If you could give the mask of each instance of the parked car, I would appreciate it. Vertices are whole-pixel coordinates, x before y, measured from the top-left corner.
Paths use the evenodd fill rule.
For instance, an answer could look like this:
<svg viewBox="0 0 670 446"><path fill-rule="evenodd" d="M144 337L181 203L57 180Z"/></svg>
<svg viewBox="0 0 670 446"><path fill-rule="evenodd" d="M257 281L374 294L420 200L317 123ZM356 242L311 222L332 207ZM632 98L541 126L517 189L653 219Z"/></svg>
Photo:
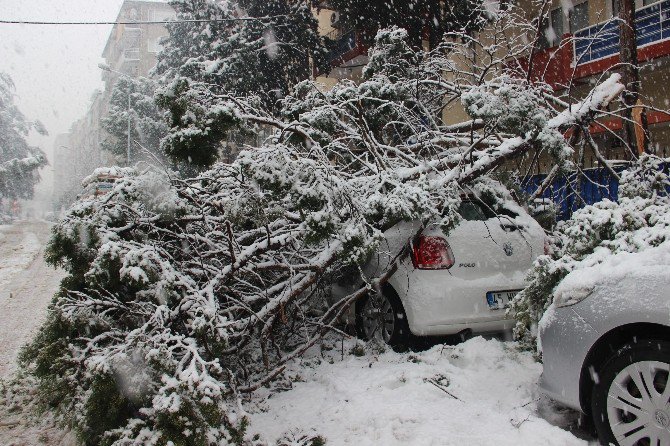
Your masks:
<svg viewBox="0 0 670 446"><path fill-rule="evenodd" d="M535 258L544 251L545 233L536 221L511 200L495 211L474 196L468 196L459 207L461 222L446 235L438 226L427 227L418 237L414 237L421 225L417 222L400 224L385 233L385 243L362 270L367 277L377 277L387 269L398 252L406 248L408 254L400 262L397 270L383 287L380 294L372 294L360 300L355 306L355 314L351 315L359 336L365 339L376 337L393 346L409 344L414 336L429 336L499 332L511 329L515 322L505 317L505 307L525 285L525 277ZM348 286L340 286L335 295L346 295L362 284L354 279Z"/></svg>
<svg viewBox="0 0 670 446"><path fill-rule="evenodd" d="M591 416L602 444L637 445L653 446L670 445L670 386L668 382L670 367L670 277L668 273L670 248L666 247L665 252L631 253L618 254L617 261L573 272L559 284L554 295L554 302L540 323L540 336L544 367L540 383L541 390L555 400Z"/></svg>
<svg viewBox="0 0 670 446"><path fill-rule="evenodd" d="M106 174L95 174L88 177L83 181L82 180L83 191L80 197L83 198L94 198L109 193L113 188L115 183L121 176Z"/></svg>

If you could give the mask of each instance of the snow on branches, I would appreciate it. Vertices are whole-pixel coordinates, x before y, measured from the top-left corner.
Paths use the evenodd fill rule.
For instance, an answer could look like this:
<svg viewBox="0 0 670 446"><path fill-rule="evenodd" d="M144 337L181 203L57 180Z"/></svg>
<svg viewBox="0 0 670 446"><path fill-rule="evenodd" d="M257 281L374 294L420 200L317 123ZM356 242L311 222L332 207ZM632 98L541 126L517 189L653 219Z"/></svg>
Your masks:
<svg viewBox="0 0 670 446"><path fill-rule="evenodd" d="M563 293L568 295L578 289L592 288L605 278L614 273L612 266L616 264L617 255L647 251L652 256L659 254L650 249L663 245L666 253L670 236L670 184L663 168L664 160L652 155L643 155L622 174L619 191L620 197L617 203L607 199L576 211L570 220L560 223L554 235L551 254L538 257L529 275L530 283L513 301L509 311L517 320L515 334L528 349L536 349L538 324L553 303L555 295ZM607 268L599 268L607 264Z"/></svg>
<svg viewBox="0 0 670 446"><path fill-rule="evenodd" d="M215 150L203 142L232 120L245 126L266 125L276 129L263 145L243 151L233 163L217 163L194 178L185 179L154 170L118 172L112 192L78 202L55 228L48 250L49 261L64 266L70 274L55 300L47 323L23 359L39 378L43 395L58 389L59 400L51 400L90 444L250 444L239 395L259 388L281 374L287 364L336 328L335 323L356 300L379 287L394 272L393 265L379 276L362 279L360 289L329 306L322 293L330 274L348 265L362 265L383 239L385 231L403 220L442 225L447 231L459 219L454 210L466 188L497 188L486 175L507 160L532 149L570 150L562 134L574 122L593 119L621 87L615 75L607 84L608 95L594 95L580 106L558 111L546 104L547 89L506 75L465 82L443 48L426 53L410 49L403 30L380 30L364 80L358 84L345 80L326 92L314 81L302 81L282 102L279 116L264 111L253 98L209 91L204 83L181 81L166 89L162 99L173 106L172 130L165 143L176 149ZM445 125L441 118L442 107L452 101L463 101L472 119L457 125Z"/></svg>
<svg viewBox="0 0 670 446"><path fill-rule="evenodd" d="M44 154L39 148L28 145L26 138L31 130L35 130L39 133L47 134L41 123L27 121L23 115L14 103L14 86L10 76L0 72L0 203L3 198L32 198L34 186L39 180L38 169L43 167L48 163Z"/></svg>

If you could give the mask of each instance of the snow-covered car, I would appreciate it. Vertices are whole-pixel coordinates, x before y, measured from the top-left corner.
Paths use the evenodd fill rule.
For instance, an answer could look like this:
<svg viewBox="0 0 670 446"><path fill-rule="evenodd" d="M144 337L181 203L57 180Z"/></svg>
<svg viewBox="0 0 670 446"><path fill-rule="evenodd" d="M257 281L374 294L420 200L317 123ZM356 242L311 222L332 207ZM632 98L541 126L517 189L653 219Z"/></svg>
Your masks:
<svg viewBox="0 0 670 446"><path fill-rule="evenodd" d="M561 403L591 416L602 444L635 445L670 445L670 326L670 243L666 242L660 246L637 253L620 253L595 266L573 271L559 284L554 293L554 301L539 324L543 366L540 388L547 395Z"/></svg>
<svg viewBox="0 0 670 446"><path fill-rule="evenodd" d="M115 166L110 167L103 167L95 169L92 174L86 177L82 181L83 192L78 197L88 199L95 198L108 193L113 189L115 184L123 177L134 174L134 170L131 168L126 168Z"/></svg>
<svg viewBox="0 0 670 446"><path fill-rule="evenodd" d="M101 176L95 180L90 182L86 185L82 194L82 197L90 198L94 198L106 194L112 190L115 182L119 177Z"/></svg>
<svg viewBox="0 0 670 446"><path fill-rule="evenodd" d="M460 223L446 235L438 226L428 226L418 237L420 222L401 223L385 233L384 247L377 252L363 269L366 277L377 277L391 265L397 253L405 249L408 254L401 259L398 267L379 294L372 294L358 301L353 317L358 335L366 340L377 336L390 345L407 345L413 336L436 336L501 332L511 329L515 322L506 318L505 309L509 302L525 285L525 277L535 258L545 251L545 233L538 223L511 199L495 210L470 194L459 206ZM338 296L350 292L361 283L351 283L350 288L339 289Z"/></svg>

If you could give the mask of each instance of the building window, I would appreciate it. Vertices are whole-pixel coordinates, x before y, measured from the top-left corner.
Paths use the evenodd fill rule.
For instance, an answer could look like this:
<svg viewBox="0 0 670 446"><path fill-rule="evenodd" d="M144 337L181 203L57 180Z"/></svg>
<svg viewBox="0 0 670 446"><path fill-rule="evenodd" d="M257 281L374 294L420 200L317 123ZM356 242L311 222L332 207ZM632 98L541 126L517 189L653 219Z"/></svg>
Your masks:
<svg viewBox="0 0 670 446"><path fill-rule="evenodd" d="M563 34L568 32L574 33L589 26L589 3L587 1L574 5L567 15L568 20L566 24L566 15L562 7L556 8L550 11L548 15L544 20L542 26L542 31L540 37L540 48L549 48L554 47L560 44ZM610 0L614 3L620 0Z"/></svg>
<svg viewBox="0 0 670 446"><path fill-rule="evenodd" d="M147 41L147 51L150 53L159 53L162 48L160 41L161 37L154 39L152 39Z"/></svg>
<svg viewBox="0 0 670 446"><path fill-rule="evenodd" d="M620 0L611 0L612 16L613 17L618 17L620 8Z"/></svg>
<svg viewBox="0 0 670 446"><path fill-rule="evenodd" d="M559 44L564 33L563 20L563 13L562 8L557 8L550 11L549 15L543 22L542 31L540 37L540 46L543 48L550 48L558 45Z"/></svg>
<svg viewBox="0 0 670 446"><path fill-rule="evenodd" d="M581 3L575 5L570 13L569 21L570 25L570 32L574 33L589 26L589 20L588 1Z"/></svg>
<svg viewBox="0 0 670 446"><path fill-rule="evenodd" d="M124 35L125 49L139 49L140 45L140 39L139 35L130 34L128 35Z"/></svg>
<svg viewBox="0 0 670 446"><path fill-rule="evenodd" d="M642 7L648 6L658 2L660 0L635 0L635 8L638 9ZM622 0L611 0L610 4L612 9L612 17L616 17L619 15L620 1Z"/></svg>
<svg viewBox="0 0 670 446"><path fill-rule="evenodd" d="M176 14L172 11L168 11L150 10L148 13L149 21L156 22L161 22L173 20L176 18Z"/></svg>
<svg viewBox="0 0 670 446"><path fill-rule="evenodd" d="M135 8L131 8L133 9L128 10L125 15L126 15L126 19L131 21L135 21L139 19L138 12Z"/></svg>

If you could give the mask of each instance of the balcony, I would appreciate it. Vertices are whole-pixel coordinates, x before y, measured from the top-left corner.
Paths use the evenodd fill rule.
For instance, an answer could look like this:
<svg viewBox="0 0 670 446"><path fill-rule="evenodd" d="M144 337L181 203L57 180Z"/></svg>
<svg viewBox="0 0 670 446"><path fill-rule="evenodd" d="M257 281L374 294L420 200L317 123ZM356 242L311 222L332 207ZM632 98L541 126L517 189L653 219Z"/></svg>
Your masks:
<svg viewBox="0 0 670 446"><path fill-rule="evenodd" d="M329 61L332 63L342 60L346 54L354 50L357 46L356 31L352 29L344 32L337 30L333 31L327 35L328 38L334 41L334 46L330 51L328 57Z"/></svg>
<svg viewBox="0 0 670 446"><path fill-rule="evenodd" d="M136 48L132 49L127 49L123 51L122 56L124 62L132 62L139 61L140 59L140 53L139 48Z"/></svg>
<svg viewBox="0 0 670 446"><path fill-rule="evenodd" d="M619 21L609 20L586 28L575 33L574 38L574 63L577 77L583 77L602 72L619 62L618 54L620 50L619 35ZM639 9L635 12L636 33L638 49L638 60L642 62L670 54L670 0L664 0Z"/></svg>
<svg viewBox="0 0 670 446"><path fill-rule="evenodd" d="M139 42L142 36L143 30L140 28L124 28L121 38L122 44L124 47L128 47L130 48L139 46Z"/></svg>
<svg viewBox="0 0 670 446"><path fill-rule="evenodd" d="M558 46L538 51L534 53L532 59L531 80L536 81L543 81L550 85L555 89L566 87L573 73L573 46L569 43L573 35L565 34L562 38L562 43ZM529 69L529 58L525 58L519 61L521 69L525 72ZM516 67L510 66L513 70Z"/></svg>
<svg viewBox="0 0 670 446"><path fill-rule="evenodd" d="M340 67L351 61L357 57L367 55L367 51L371 40L366 37L366 32L353 29L349 29L344 31L335 30L328 34L326 37L333 41L333 45L330 50L328 56L328 60L332 68ZM316 73L316 75L322 75L328 73Z"/></svg>
<svg viewBox="0 0 670 446"><path fill-rule="evenodd" d="M532 79L545 81L555 89L563 88L573 79L578 79L601 73L619 63L619 21L609 20L578 31L573 35L565 33L559 46L539 51L533 54ZM639 63L660 57L670 55L670 0L665 0L642 8L636 11L636 26ZM520 62L521 69L527 69L529 64L527 59Z"/></svg>

